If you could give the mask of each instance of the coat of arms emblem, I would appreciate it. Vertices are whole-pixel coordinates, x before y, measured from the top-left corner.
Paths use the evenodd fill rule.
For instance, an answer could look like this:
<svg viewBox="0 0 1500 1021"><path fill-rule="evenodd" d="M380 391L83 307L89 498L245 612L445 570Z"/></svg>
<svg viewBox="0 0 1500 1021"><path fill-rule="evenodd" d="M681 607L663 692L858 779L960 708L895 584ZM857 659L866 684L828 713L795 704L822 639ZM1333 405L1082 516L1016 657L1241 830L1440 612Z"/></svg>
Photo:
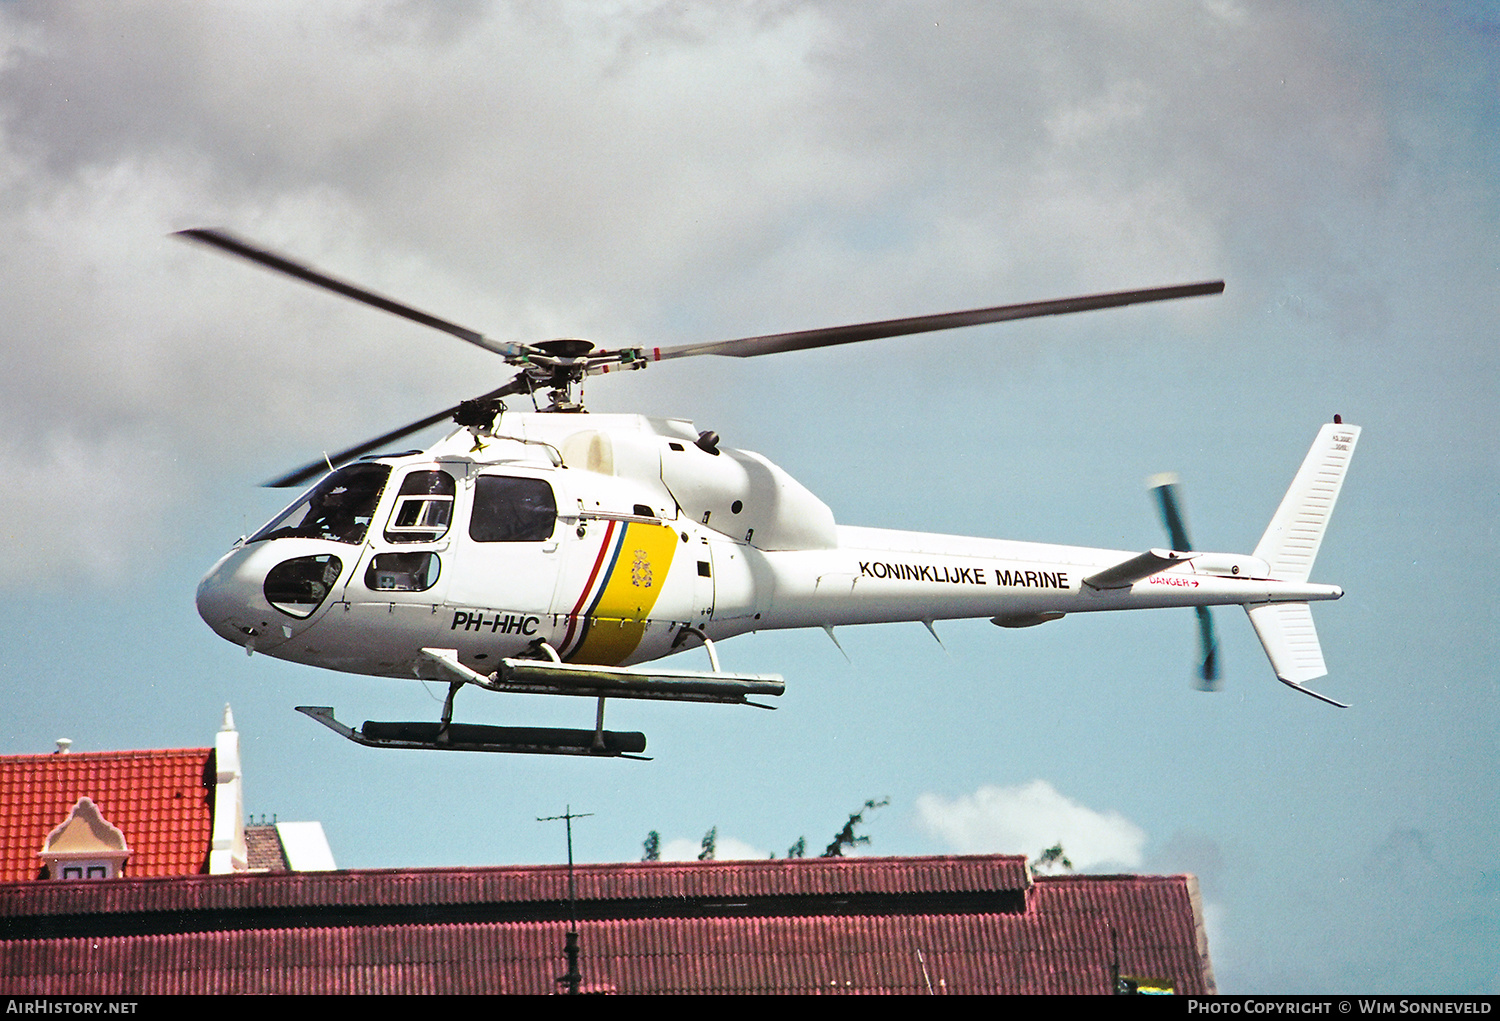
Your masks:
<svg viewBox="0 0 1500 1021"><path fill-rule="evenodd" d="M639 549L634 551L634 556L631 571L631 582L633 586L643 588L651 587L653 580L651 565L646 551Z"/></svg>

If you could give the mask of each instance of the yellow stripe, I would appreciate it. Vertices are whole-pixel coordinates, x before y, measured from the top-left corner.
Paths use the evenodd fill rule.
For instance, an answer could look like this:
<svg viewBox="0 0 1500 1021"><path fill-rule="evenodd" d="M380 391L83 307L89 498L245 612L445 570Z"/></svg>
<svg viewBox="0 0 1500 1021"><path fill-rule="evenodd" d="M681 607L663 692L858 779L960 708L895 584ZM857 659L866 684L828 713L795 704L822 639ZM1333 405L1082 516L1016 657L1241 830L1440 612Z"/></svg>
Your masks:
<svg viewBox="0 0 1500 1021"><path fill-rule="evenodd" d="M647 621L668 575L679 537L672 529L658 525L628 523L622 537L619 553L591 616L588 633L580 647L569 659L574 662L607 665L618 664L635 650L644 634Z"/></svg>

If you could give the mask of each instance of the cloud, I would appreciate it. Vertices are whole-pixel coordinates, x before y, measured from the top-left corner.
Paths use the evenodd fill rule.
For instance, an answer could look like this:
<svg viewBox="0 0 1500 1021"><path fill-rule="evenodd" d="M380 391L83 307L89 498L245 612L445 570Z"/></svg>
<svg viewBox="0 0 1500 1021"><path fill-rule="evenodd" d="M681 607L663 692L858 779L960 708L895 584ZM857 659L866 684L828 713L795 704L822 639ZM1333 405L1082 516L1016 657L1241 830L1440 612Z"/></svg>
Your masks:
<svg viewBox="0 0 1500 1021"><path fill-rule="evenodd" d="M767 859L771 858L771 852L753 846L736 838L718 835L715 844L715 860L736 860ZM661 848L660 861L696 861L702 850L702 841L679 837L664 841Z"/></svg>
<svg viewBox="0 0 1500 1021"><path fill-rule="evenodd" d="M162 237L175 228L219 224L332 272L500 338L584 336L605 344L674 343L1233 273L1248 301L1283 277L1339 261L1331 246L1376 222L1353 204L1385 197L1392 150L1379 105L1350 70L1337 19L1289 7L1155 0L1127 16L1103 4L869 3L440 5L372 1L321 5L156 3L0 5L0 398L0 426L14 443L41 446L60 421L124 451L150 422L177 490L231 470L248 483L499 384L505 367L458 343ZM951 398L945 373L914 373L905 383L912 402ZM70 497L42 492L40 512L84 535ZM1256 281L1241 264L1275 251L1273 282ZM852 390L880 359L844 363ZM1309 218L1307 206L1325 200L1350 213ZM664 367L652 384L670 387L691 375ZM764 396L709 392L719 405ZM1339 309L1373 307L1356 292Z"/></svg>
<svg viewBox="0 0 1500 1021"><path fill-rule="evenodd" d="M8 482L0 493L0 546L9 552L0 562L0 585L33 586L40 570L50 582L126 581L131 564L161 553L171 545L172 510L184 499L179 480L165 451L150 439L121 436L87 437L59 427L31 446L0 439L0 473ZM61 497L70 504L66 515L53 512L49 507Z"/></svg>
<svg viewBox="0 0 1500 1021"><path fill-rule="evenodd" d="M1147 834L1116 811L1101 813L1070 800L1040 778L1025 784L1006 787L985 785L974 793L950 800L931 793L920 795L916 804L922 827L959 853L1023 853L1032 857L1059 842L1077 870L1094 871L1112 867L1134 869L1141 867Z"/></svg>
<svg viewBox="0 0 1500 1021"><path fill-rule="evenodd" d="M1191 830L1179 830L1154 847L1145 863L1145 871L1166 874L1190 873L1199 879L1203 915L1209 946L1217 951L1232 945L1225 940L1231 930L1228 907L1221 898L1227 886L1226 879L1232 866L1219 842L1203 833Z"/></svg>
<svg viewBox="0 0 1500 1021"><path fill-rule="evenodd" d="M1207 886L1218 886L1227 870L1226 855L1217 840L1198 832L1180 830L1154 848L1146 865L1150 870L1166 873L1188 872L1195 875Z"/></svg>

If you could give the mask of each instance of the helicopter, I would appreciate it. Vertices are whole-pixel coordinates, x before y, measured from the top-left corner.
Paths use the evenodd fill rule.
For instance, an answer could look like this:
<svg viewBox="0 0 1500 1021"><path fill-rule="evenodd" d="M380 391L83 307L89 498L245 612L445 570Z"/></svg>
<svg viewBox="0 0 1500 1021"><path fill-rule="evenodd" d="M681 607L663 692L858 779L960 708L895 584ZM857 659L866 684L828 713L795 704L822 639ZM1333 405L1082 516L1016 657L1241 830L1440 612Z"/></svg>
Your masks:
<svg viewBox="0 0 1500 1021"><path fill-rule="evenodd" d="M1342 597L1341 587L1308 581L1361 429L1338 417L1322 426L1258 545L1248 554L1195 551L1186 533L1173 478L1152 481L1172 547L1124 551L839 525L823 500L759 453L732 449L686 420L587 412L578 396L586 377L697 356L752 357L982 324L1220 294L1223 280L1090 295L681 346L602 349L583 339L503 342L337 278L218 229L193 228L177 235L437 330L499 355L517 373L496 389L279 476L268 487L313 486L261 528L240 540L205 574L196 592L197 611L212 630L248 652L354 674L444 682L449 687L439 721L342 723L328 705L295 707L345 738L368 747L644 758L644 734L604 729L607 699L643 699L759 706L786 690L783 676L724 671L715 642L760 629L823 628L872 623L921 622L977 617L1009 629L1038 626L1074 613L1191 606L1199 617L1202 689L1218 688L1217 644L1209 606L1242 605L1280 682L1341 709L1347 705L1306 686L1327 672L1309 604ZM562 695L596 700L594 728L505 727L454 722L454 698L469 685L490 692ZM385 453L393 443L449 418L457 428L426 449ZM655 661L701 646L708 670L667 669ZM509 397L530 398L530 411L506 407Z"/></svg>

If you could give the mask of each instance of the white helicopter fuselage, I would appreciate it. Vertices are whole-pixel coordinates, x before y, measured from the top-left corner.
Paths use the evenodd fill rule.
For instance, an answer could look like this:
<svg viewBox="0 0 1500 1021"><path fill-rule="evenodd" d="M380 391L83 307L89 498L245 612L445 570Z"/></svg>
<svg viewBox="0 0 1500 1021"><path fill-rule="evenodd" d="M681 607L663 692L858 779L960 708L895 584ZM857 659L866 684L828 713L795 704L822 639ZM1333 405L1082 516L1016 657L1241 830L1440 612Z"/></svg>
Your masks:
<svg viewBox="0 0 1500 1021"><path fill-rule="evenodd" d="M304 496L220 559L198 586L198 612L219 635L254 652L343 672L447 681L449 688L439 723L366 721L359 731L336 720L332 706L297 708L349 740L372 747L639 756L645 735L604 730L605 701L615 698L750 704L785 691L781 676L723 671L714 642L750 631L908 621L987 618L1004 627L1030 627L1076 612L1190 606L1198 610L1203 680L1218 678L1210 605L1243 605L1280 681L1320 699L1303 682L1326 674L1309 604L1343 594L1308 578L1360 430L1339 421L1325 425L1252 555L1192 552L1170 483L1155 487L1174 550L1121 551L838 526L827 505L763 456L726 448L685 421L582 413L579 389L588 377L696 356L748 358L1007 322L1220 294L1223 280L1107 292L674 346L604 348L574 337L528 343L495 339L215 229L191 228L177 235L480 347L517 371L499 387L325 458L331 471ZM454 698L467 684L498 692L565 695L598 699L593 732L453 723ZM427 450L352 460L449 417L462 428ZM708 653L708 672L642 665L699 645ZM510 413L505 398L544 395L549 412ZM278 477L272 486L301 484L322 471L317 461Z"/></svg>
<svg viewBox="0 0 1500 1021"><path fill-rule="evenodd" d="M239 543L203 578L196 597L201 616L219 635L254 652L339 671L394 677L423 676L424 650L451 650L463 667L483 676L505 659L553 654L564 663L627 666L755 630L975 618L1010 627L1032 626L1075 612L1230 604L1258 607L1339 598L1341 590L1286 571L1268 537L1254 555L1112 550L840 526L823 502L764 457L701 440L690 423L628 415L505 413L490 436L462 428L426 451L364 460L330 475L263 529ZM1355 426L1334 437L1328 426L1319 443L1352 449Z"/></svg>

